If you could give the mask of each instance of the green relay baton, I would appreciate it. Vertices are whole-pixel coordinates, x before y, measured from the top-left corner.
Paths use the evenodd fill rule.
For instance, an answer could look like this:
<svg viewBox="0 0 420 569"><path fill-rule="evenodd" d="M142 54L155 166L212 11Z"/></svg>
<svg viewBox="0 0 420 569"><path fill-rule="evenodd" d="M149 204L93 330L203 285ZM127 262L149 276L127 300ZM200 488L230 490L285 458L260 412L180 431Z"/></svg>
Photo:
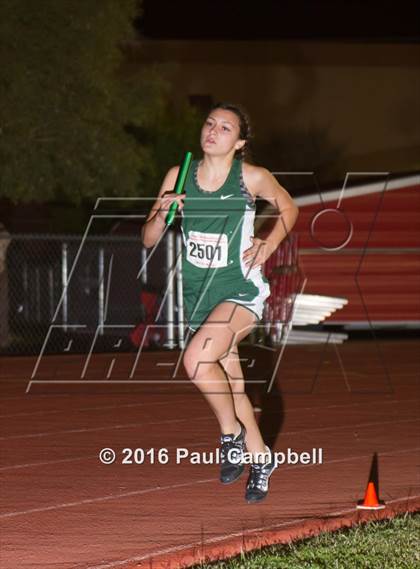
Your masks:
<svg viewBox="0 0 420 569"><path fill-rule="evenodd" d="M178 194L182 193L193 156L191 152L186 152L184 159L180 168L178 174L175 185L174 192ZM170 225L174 221L176 211L178 207L178 203L175 201L170 205L168 213L165 219L166 225Z"/></svg>

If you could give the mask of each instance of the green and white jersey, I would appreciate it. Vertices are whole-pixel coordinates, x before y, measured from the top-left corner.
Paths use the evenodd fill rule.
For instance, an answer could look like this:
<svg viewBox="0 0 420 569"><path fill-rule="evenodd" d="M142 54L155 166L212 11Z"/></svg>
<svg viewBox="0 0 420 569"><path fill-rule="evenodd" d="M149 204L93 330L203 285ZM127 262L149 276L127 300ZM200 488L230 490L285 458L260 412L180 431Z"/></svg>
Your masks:
<svg viewBox="0 0 420 569"><path fill-rule="evenodd" d="M193 160L184 187L185 197L184 206L181 211L182 219L181 227L184 246L182 255L183 291L187 319L193 329L198 326L218 303L226 299L244 305L255 313L261 320L264 300L271 294L269 284L260 267L249 268L243 261L243 252L252 246L251 238L254 234L254 223L256 207L253 198L246 188L242 177L242 161L234 158L228 177L222 186L216 191L206 191L199 187L197 176L198 160Z"/></svg>

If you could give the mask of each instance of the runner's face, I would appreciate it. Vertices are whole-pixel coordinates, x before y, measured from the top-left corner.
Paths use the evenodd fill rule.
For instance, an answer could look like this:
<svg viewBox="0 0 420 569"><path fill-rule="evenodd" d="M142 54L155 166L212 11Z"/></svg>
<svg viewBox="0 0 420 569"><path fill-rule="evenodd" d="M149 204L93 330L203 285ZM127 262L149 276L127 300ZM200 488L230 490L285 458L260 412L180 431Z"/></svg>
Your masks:
<svg viewBox="0 0 420 569"><path fill-rule="evenodd" d="M245 141L239 139L240 130L239 119L237 115L231 111L223 109L214 109L208 116L201 130L201 147L205 153L213 155L224 155L233 153L244 145Z"/></svg>

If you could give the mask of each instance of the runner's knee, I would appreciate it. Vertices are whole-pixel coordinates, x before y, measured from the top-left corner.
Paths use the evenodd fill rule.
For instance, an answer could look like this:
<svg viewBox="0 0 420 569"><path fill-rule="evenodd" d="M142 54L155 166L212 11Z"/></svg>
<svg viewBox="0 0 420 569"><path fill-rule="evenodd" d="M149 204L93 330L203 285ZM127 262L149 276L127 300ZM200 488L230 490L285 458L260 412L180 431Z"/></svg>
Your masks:
<svg viewBox="0 0 420 569"><path fill-rule="evenodd" d="M193 344L185 350L183 358L183 364L189 378L193 381L200 379L202 376L210 371L211 366L217 365L217 359L213 357L209 351L200 349Z"/></svg>

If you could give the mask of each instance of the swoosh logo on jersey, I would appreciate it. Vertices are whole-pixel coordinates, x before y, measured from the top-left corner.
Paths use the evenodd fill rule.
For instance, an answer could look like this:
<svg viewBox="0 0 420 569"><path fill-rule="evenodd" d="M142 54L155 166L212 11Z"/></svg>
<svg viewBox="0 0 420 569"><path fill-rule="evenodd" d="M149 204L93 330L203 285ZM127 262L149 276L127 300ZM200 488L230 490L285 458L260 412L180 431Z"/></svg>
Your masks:
<svg viewBox="0 0 420 569"><path fill-rule="evenodd" d="M226 199L230 197L234 196L234 194L229 194L231 195L221 196L222 201L224 199Z"/></svg>
<svg viewBox="0 0 420 569"><path fill-rule="evenodd" d="M246 293L238 293L238 296L245 296L248 294Z"/></svg>

